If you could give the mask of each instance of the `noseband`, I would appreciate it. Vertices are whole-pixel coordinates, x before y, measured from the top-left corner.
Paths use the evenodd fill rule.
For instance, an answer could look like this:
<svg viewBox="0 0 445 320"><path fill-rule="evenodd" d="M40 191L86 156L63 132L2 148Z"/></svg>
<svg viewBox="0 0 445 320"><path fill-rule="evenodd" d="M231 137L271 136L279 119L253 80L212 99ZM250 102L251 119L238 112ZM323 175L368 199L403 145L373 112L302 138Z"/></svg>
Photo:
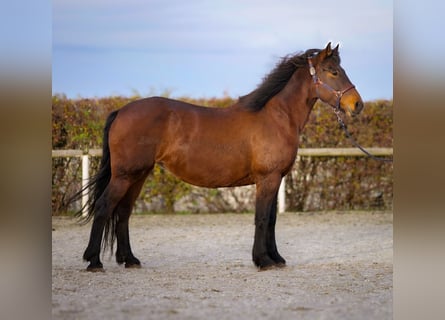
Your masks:
<svg viewBox="0 0 445 320"><path fill-rule="evenodd" d="M313 83L315 84L316 88L317 98L321 100L322 100L319 95L319 91L318 90L319 86L323 86L324 87L329 91L333 93L336 97L336 101L335 105L331 105L334 109L336 113L340 111L340 102L343 95L350 90L355 88L355 87L352 83L350 86L343 90L336 90L334 89L330 86L322 81L318 76L314 67L312 63L312 57L308 57L309 71L312 77Z"/></svg>

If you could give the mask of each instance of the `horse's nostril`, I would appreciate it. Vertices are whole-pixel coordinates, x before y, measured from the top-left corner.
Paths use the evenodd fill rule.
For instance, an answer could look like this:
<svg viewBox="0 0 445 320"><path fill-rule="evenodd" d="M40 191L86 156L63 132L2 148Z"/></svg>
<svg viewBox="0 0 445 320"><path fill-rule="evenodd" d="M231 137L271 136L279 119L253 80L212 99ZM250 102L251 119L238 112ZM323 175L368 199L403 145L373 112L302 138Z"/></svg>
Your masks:
<svg viewBox="0 0 445 320"><path fill-rule="evenodd" d="M356 114L360 113L364 106L362 101L357 101L355 104L355 112Z"/></svg>

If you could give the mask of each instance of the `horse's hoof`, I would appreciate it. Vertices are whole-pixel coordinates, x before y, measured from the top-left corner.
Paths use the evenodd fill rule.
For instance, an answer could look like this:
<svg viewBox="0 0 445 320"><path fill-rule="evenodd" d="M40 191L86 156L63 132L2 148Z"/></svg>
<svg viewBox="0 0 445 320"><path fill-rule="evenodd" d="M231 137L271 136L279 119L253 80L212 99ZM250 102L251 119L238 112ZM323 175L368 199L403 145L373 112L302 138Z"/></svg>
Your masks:
<svg viewBox="0 0 445 320"><path fill-rule="evenodd" d="M254 263L259 269L260 271L267 270L274 266L277 263L271 259L271 258L267 256L264 256L260 258L255 258L253 259Z"/></svg>
<svg viewBox="0 0 445 320"><path fill-rule="evenodd" d="M276 264L272 264L265 266L259 266L258 269L259 272L270 270L279 269L281 269L285 267L285 264L279 263L274 263Z"/></svg>
<svg viewBox="0 0 445 320"><path fill-rule="evenodd" d="M125 263L125 268L137 269L141 268L141 264L135 264Z"/></svg>
<svg viewBox="0 0 445 320"><path fill-rule="evenodd" d="M86 269L86 271L91 272L105 272L104 268L102 267L92 266L88 266Z"/></svg>
<svg viewBox="0 0 445 320"><path fill-rule="evenodd" d="M125 263L125 268L141 268L141 264L140 260L133 256L129 256L131 257L127 257Z"/></svg>
<svg viewBox="0 0 445 320"><path fill-rule="evenodd" d="M277 265L281 264L284 265L286 264L286 260L278 254L274 256L273 254L271 257L272 259L275 263Z"/></svg>

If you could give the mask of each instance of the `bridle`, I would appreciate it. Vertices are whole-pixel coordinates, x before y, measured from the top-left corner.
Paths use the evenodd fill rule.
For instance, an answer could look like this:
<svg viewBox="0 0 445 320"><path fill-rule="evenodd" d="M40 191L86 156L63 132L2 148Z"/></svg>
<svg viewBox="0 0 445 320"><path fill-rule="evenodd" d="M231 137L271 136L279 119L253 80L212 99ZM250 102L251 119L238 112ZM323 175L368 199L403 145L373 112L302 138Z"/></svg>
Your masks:
<svg viewBox="0 0 445 320"><path fill-rule="evenodd" d="M317 98L329 104L332 108L337 117L338 122L340 126L344 131L346 136L351 142L355 146L359 149L369 157L375 160L386 162L393 162L393 160L389 158L385 158L377 157L373 155L366 150L359 144L355 140L350 133L346 125L341 117L341 110L340 105L341 99L344 94L350 90L355 88L355 85L351 84L350 86L345 89L341 90L336 90L327 84L322 81L318 76L312 62L312 56L308 57L309 71L313 82L315 86ZM336 96L336 103L333 105L321 99L318 90L319 86L322 86L332 93Z"/></svg>

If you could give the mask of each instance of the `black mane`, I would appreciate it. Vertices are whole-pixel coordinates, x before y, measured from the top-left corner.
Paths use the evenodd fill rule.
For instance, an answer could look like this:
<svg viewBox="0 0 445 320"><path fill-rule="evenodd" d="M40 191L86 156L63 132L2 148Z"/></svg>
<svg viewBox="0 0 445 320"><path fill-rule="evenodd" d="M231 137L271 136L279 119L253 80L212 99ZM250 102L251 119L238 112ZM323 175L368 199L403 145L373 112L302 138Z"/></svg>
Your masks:
<svg viewBox="0 0 445 320"><path fill-rule="evenodd" d="M307 66L307 58L316 53L320 52L320 49L310 49L303 53L291 56L291 55L286 56L279 61L274 69L265 77L260 85L255 90L248 94L239 98L239 102L241 106L252 111L258 111L262 109L270 99L281 91L285 86L295 71L302 66Z"/></svg>

